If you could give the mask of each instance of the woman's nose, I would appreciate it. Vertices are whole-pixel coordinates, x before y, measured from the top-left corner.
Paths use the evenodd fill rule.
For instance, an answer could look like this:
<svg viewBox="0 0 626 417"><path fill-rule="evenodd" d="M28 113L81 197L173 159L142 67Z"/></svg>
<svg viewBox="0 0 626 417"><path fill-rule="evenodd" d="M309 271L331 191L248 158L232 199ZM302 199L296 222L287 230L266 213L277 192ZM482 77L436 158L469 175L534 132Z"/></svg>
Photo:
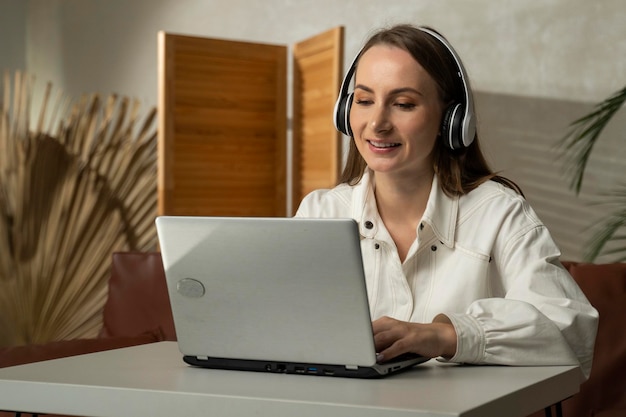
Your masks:
<svg viewBox="0 0 626 417"><path fill-rule="evenodd" d="M390 121L387 108L384 106L377 106L372 113L370 123L372 130L376 132L384 132L390 130L392 126L391 121Z"/></svg>

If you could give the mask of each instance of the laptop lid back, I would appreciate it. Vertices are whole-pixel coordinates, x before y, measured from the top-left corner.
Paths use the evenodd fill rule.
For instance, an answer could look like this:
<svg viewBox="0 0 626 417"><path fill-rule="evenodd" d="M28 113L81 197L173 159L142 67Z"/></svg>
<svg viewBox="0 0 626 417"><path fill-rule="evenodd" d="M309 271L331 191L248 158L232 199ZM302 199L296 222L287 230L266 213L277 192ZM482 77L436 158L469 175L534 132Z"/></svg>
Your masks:
<svg viewBox="0 0 626 417"><path fill-rule="evenodd" d="M158 217L156 222L179 347L186 356L362 366L373 366L376 361L357 224L351 219L184 217Z"/></svg>

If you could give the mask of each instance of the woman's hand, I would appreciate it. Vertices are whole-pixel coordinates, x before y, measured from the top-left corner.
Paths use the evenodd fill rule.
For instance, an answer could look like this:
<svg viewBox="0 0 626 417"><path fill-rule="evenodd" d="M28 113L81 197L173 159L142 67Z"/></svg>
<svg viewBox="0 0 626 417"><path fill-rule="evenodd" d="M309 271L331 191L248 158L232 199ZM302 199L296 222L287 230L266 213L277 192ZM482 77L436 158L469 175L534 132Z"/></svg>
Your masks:
<svg viewBox="0 0 626 417"><path fill-rule="evenodd" d="M379 354L379 362L387 361L395 357L408 352L416 353L429 358L442 356L448 358L453 357L456 352L457 337L455 329L446 315L438 315L431 323L427 324L406 322L387 317L383 317L373 322L373 328L376 350Z"/></svg>

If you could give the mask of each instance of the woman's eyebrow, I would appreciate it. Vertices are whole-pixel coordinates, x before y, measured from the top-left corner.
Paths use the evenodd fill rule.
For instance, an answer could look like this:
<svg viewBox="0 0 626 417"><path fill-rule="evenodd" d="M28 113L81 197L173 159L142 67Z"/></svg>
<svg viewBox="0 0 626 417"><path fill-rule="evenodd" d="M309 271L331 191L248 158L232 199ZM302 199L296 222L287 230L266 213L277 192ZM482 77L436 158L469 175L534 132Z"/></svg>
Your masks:
<svg viewBox="0 0 626 417"><path fill-rule="evenodd" d="M422 96L424 95L419 91L414 88L410 87L402 87L391 90L390 94L395 95L405 93L413 93ZM369 87L362 84L358 84L354 86L355 91L356 89L360 89L364 91L369 93L373 93L375 91Z"/></svg>
<svg viewBox="0 0 626 417"><path fill-rule="evenodd" d="M370 93L373 93L373 90L370 88L362 84L358 84L354 86L355 91L356 89L360 89Z"/></svg>

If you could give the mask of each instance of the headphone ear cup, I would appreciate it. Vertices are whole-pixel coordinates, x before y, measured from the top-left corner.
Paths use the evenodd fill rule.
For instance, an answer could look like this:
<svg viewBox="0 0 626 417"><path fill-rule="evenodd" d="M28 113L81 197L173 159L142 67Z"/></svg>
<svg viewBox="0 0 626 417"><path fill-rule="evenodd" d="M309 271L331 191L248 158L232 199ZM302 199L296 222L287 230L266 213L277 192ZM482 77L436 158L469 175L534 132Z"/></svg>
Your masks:
<svg viewBox="0 0 626 417"><path fill-rule="evenodd" d="M353 99L353 93L350 93L345 96L341 97L338 101L336 107L335 116L336 128L342 133L351 137L352 137L352 130L349 121L349 116L352 103Z"/></svg>
<svg viewBox="0 0 626 417"><path fill-rule="evenodd" d="M464 147L463 143L462 132L463 110L462 105L457 103L448 106L442 120L441 131L441 136L445 146L452 150L462 149Z"/></svg>

